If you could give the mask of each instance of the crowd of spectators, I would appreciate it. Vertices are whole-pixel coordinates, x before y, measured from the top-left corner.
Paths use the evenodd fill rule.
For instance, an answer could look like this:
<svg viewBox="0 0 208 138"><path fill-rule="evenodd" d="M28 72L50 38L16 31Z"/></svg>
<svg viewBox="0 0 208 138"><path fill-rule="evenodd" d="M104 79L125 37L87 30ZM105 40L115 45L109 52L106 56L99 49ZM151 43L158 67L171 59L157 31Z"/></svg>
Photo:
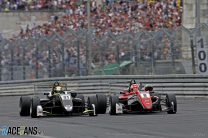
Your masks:
<svg viewBox="0 0 208 138"><path fill-rule="evenodd" d="M66 9L70 2L76 0L0 0L0 7L1 11L6 11L4 12L13 11L29 11L46 10L61 10Z"/></svg>
<svg viewBox="0 0 208 138"><path fill-rule="evenodd" d="M173 28L181 25L182 15L182 4L177 2L181 0L102 0L102 4L98 4L96 0L91 0L91 27L93 31L97 36L101 36L107 32L110 31L115 34L119 34L125 31L132 32L137 32L143 30L153 31L157 30L161 28ZM87 0L27 0L0 0L1 7L13 7L17 7L14 9L18 9L21 7L29 7L25 9L45 9L52 8L64 9L64 14L58 15L54 15L54 20L48 22L48 23L32 28L29 27L25 30L21 30L20 37L29 37L35 33L39 33L42 35L46 35L50 34L54 31L61 33L63 33L68 30L71 29L75 30L79 28L87 28L88 23L87 16Z"/></svg>
<svg viewBox="0 0 208 138"><path fill-rule="evenodd" d="M181 0L102 0L101 4L97 4L97 0L91 0L91 29L93 30L93 34L97 36L97 37L101 37L109 31L116 35L125 32L131 32L133 33L144 30L147 31L157 31L163 28L167 28L172 29L181 26L182 14L182 3L176 3ZM37 35L40 36L48 36L53 34L53 32L57 32L62 35L63 35L70 30L76 30L80 28L86 29L88 27L87 12L87 0L0 0L0 8L2 11L19 10L24 10L28 11L33 10L43 10L47 9L54 10L54 9L63 10L62 14L54 14L49 22L33 27L27 26L26 29L21 29L19 35L12 39L26 39L31 38ZM167 40L157 51L156 49L156 54L161 56L157 59L167 59L170 54L170 44ZM76 52L76 48L72 47L68 49L68 53L65 59L66 60L70 59L77 56ZM110 63L116 60L115 52L106 54L106 59ZM151 53L146 46L144 49L146 52L147 57L151 58ZM33 64L34 59L32 56L28 59L32 60L27 63ZM36 50L32 50L30 55L34 55L35 51ZM82 52L82 56L85 56L85 52L83 48ZM42 55L47 55L46 53L43 52ZM166 39L168 38L163 38L161 42ZM46 57L44 62L48 62L47 61ZM42 65L46 65L45 63L41 63ZM59 61L62 59L60 56ZM43 60L44 58L39 58Z"/></svg>

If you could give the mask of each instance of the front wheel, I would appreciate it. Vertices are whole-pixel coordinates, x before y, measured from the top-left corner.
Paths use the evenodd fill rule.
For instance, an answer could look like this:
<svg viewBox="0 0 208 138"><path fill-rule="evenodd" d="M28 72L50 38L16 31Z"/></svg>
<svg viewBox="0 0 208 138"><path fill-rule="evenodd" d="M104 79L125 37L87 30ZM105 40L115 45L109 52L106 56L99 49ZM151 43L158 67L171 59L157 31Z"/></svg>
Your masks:
<svg viewBox="0 0 208 138"><path fill-rule="evenodd" d="M92 96L88 97L88 110L90 110L89 115L92 116L93 116L97 115L97 111L96 111L98 106L97 101L97 97L95 96ZM94 108L93 106L94 104Z"/></svg>
<svg viewBox="0 0 208 138"><path fill-rule="evenodd" d="M40 105L40 99L37 97L33 97L31 103L31 117L33 118L37 118L37 106Z"/></svg>
<svg viewBox="0 0 208 138"><path fill-rule="evenodd" d="M29 116L30 114L30 108L31 102L31 98L27 96L23 96L21 97L20 98L19 105L20 109L20 113L19 111L20 116Z"/></svg>
<svg viewBox="0 0 208 138"><path fill-rule="evenodd" d="M176 96L173 94L167 94L166 97L166 105L168 108L168 109L167 113L170 114L176 114L177 110L177 103Z"/></svg>
<svg viewBox="0 0 208 138"><path fill-rule="evenodd" d="M110 96L109 101L109 114L112 115L116 115L116 103L119 103L119 99L118 96L114 95L112 96Z"/></svg>

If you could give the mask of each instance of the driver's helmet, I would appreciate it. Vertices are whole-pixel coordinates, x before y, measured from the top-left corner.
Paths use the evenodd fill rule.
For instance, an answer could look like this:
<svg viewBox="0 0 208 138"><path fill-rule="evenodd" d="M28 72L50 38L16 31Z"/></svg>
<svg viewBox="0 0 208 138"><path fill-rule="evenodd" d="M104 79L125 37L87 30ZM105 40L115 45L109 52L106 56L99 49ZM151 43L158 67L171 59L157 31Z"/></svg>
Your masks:
<svg viewBox="0 0 208 138"><path fill-rule="evenodd" d="M59 82L55 82L53 86L53 91L56 93L58 93L62 91L62 88Z"/></svg>
<svg viewBox="0 0 208 138"><path fill-rule="evenodd" d="M56 86L54 90L57 92L58 92L62 91L62 87L60 86Z"/></svg>
<svg viewBox="0 0 208 138"><path fill-rule="evenodd" d="M145 85L145 91L153 91L153 86L149 84Z"/></svg>
<svg viewBox="0 0 208 138"><path fill-rule="evenodd" d="M137 92L139 89L139 85L137 84L132 84L131 87L132 92Z"/></svg>
<svg viewBox="0 0 208 138"><path fill-rule="evenodd" d="M53 86L55 89L56 86L60 86L60 83L57 81L56 81Z"/></svg>
<svg viewBox="0 0 208 138"><path fill-rule="evenodd" d="M130 87L132 84L136 84L136 82L133 78L130 82Z"/></svg>

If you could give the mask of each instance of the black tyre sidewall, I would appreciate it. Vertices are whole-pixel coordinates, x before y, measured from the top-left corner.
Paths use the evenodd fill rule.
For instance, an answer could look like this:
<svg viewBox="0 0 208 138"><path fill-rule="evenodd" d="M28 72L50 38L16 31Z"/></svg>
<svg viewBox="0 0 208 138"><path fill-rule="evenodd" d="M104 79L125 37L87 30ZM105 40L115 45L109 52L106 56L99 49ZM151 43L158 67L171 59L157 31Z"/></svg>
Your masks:
<svg viewBox="0 0 208 138"><path fill-rule="evenodd" d="M96 95L97 99L97 105L98 105L97 109L97 113L100 114L105 114L106 113L107 103L107 99L106 95L98 94Z"/></svg>
<svg viewBox="0 0 208 138"><path fill-rule="evenodd" d="M119 101L119 100L118 96L112 95L114 96L110 96L109 101L110 105L110 109L109 114L112 115L116 115L116 103L120 102Z"/></svg>
<svg viewBox="0 0 208 138"><path fill-rule="evenodd" d="M21 115L19 116L29 116L30 114L30 110L31 98L27 96L22 96L21 98L20 96L19 106L20 110L19 114Z"/></svg>
<svg viewBox="0 0 208 138"><path fill-rule="evenodd" d="M95 113L97 116L97 106L98 108L97 103L97 97L95 96L92 96L88 97L88 110L93 110L92 104L96 105L95 106ZM90 112L89 114L90 116L94 116L94 113Z"/></svg>
<svg viewBox="0 0 208 138"><path fill-rule="evenodd" d="M37 97L33 97L31 101L31 117L33 118L37 118L37 106L40 105L40 99Z"/></svg>

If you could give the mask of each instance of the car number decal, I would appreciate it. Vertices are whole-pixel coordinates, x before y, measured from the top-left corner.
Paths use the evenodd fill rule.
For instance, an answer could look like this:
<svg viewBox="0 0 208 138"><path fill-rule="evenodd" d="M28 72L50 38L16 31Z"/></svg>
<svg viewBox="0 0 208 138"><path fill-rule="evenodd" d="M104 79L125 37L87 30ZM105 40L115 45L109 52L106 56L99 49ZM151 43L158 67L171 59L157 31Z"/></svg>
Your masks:
<svg viewBox="0 0 208 138"><path fill-rule="evenodd" d="M61 98L64 100L70 100L70 96L68 95L61 95Z"/></svg>
<svg viewBox="0 0 208 138"><path fill-rule="evenodd" d="M150 98L150 94L148 93L141 93L141 97L144 98Z"/></svg>

